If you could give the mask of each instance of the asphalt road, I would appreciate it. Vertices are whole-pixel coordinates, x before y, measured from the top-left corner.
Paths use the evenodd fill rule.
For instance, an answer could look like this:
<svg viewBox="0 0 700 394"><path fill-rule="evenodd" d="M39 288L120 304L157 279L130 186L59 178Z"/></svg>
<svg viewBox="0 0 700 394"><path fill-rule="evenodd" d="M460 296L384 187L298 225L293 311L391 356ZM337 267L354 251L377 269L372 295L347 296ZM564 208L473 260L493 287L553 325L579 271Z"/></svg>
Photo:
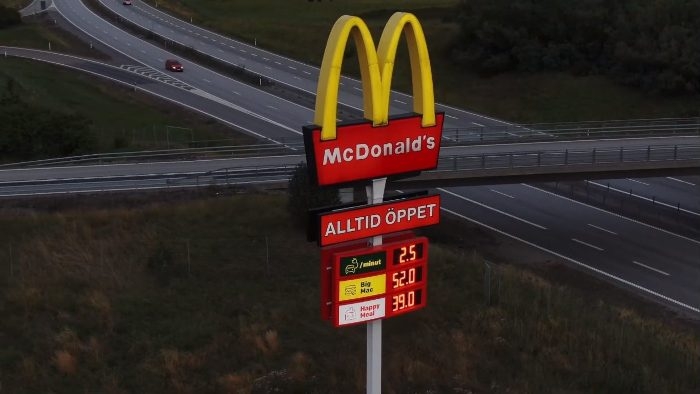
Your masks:
<svg viewBox="0 0 700 394"><path fill-rule="evenodd" d="M660 230L632 222L613 214L584 206L562 197L540 191L528 185L486 186L442 190L445 195L444 207L454 214L544 250L613 282L693 314L697 314L700 303L700 287L697 283L700 266L700 251L698 241L669 234ZM209 99L242 113L250 115L277 127L274 138L297 138L301 125L310 124L313 117L311 109L273 96L191 63L184 61L186 72L177 75L177 80L209 95ZM134 38L97 17L79 2L67 0L55 0L55 5L65 17L85 33L133 59L135 65L142 64L157 70L161 69L164 59L175 56L165 50ZM273 78L303 89L309 81L315 83L315 71L304 72L298 63L288 59L268 57L261 65ZM447 107L439 107L447 112L446 127L460 127L497 125L503 122ZM344 80L340 98L343 103L357 108L359 92L351 80ZM679 178L673 194L697 196L697 178ZM225 56L249 53L229 42L216 44L211 37L207 36L214 46L208 49ZM392 112L408 112L411 101L395 93L392 97ZM655 182L647 182L659 199L674 200L669 187L655 189ZM142 12L141 17L148 17L142 2L136 1L130 12ZM184 28L167 28L182 34L188 33L187 24L180 23ZM196 44L193 35L187 36ZM155 26L157 19L150 18Z"/></svg>

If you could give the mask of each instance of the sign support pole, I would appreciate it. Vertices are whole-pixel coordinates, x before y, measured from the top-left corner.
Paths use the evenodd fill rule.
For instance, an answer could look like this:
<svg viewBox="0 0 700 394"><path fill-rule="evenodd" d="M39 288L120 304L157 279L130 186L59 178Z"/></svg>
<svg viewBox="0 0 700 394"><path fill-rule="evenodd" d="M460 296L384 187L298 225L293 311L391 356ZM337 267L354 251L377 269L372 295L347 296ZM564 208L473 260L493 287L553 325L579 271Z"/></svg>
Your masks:
<svg viewBox="0 0 700 394"><path fill-rule="evenodd" d="M367 322L367 336L366 389L367 394L381 394L382 340L382 319ZM370 205L382 203L386 184L386 177L372 180L372 185L366 187L368 203ZM382 245L382 236L380 235L372 238L370 242L372 247Z"/></svg>

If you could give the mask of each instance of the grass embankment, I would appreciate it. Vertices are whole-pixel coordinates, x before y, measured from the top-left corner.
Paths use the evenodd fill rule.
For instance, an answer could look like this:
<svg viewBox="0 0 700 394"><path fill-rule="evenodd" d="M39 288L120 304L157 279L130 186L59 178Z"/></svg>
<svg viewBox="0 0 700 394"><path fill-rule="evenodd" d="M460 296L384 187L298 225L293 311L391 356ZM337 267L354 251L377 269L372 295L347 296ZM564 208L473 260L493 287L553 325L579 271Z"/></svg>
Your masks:
<svg viewBox="0 0 700 394"><path fill-rule="evenodd" d="M211 119L184 111L179 107L143 94L136 93L120 85L102 80L79 72L42 63L8 57L0 57L0 85L3 91L9 79L13 79L23 101L47 107L61 112L82 114L92 120L92 128L98 140L98 151L103 152L107 151L185 147L198 141L227 139L226 143L251 143L254 139L243 136L235 136L231 129Z"/></svg>
<svg viewBox="0 0 700 394"><path fill-rule="evenodd" d="M215 393L278 392L356 393L364 391L365 357L365 326L335 329L318 317L318 248L291 227L283 195L254 194L108 210L81 207L56 213L5 211L0 218L0 377L4 391L18 394L42 392L161 393ZM430 250L428 308L384 322L383 371L384 392L518 392L665 393L692 392L700 383L700 339L696 333L679 325L643 317L624 305L617 306L550 282L536 274L502 266L494 274L491 306L484 302L484 265L471 248L501 247L481 236L466 236L461 251L433 241ZM445 227L433 231L465 234L466 228Z"/></svg>
<svg viewBox="0 0 700 394"><path fill-rule="evenodd" d="M430 52L437 101L507 120L527 123L542 122L697 116L700 105L700 97L664 97L621 86L600 76L575 76L567 74L510 74L484 78L454 66L449 60L449 49L458 26L455 22L457 0L431 1L425 0L403 1L397 0L378 2L369 0L355 1L311 1L241 0L232 4L215 0L203 0L187 3L174 0L158 0L158 7L169 10L185 19L246 41L309 63L320 64L329 30L339 15L347 14L360 16L370 25L376 44L392 9L413 12L419 17L426 34ZM403 43L399 50L399 59L393 86L402 91L410 92L410 75ZM356 74L357 66L355 52L349 52L344 65L345 71ZM292 41L279 37L295 37Z"/></svg>
<svg viewBox="0 0 700 394"><path fill-rule="evenodd" d="M31 3L31 0L0 0L0 5L2 5L8 7L17 9L21 9L25 7L27 5Z"/></svg>

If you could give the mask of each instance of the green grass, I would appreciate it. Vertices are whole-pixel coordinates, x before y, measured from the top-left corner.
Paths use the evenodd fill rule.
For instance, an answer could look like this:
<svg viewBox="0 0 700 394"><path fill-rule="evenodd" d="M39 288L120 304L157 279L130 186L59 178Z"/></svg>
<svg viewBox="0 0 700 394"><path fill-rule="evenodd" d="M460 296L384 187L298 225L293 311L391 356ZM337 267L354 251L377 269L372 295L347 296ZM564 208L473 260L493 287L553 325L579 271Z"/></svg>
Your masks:
<svg viewBox="0 0 700 394"><path fill-rule="evenodd" d="M508 120L526 123L641 118L698 116L700 97L673 97L659 96L619 85L603 77L562 74L509 74L483 78L454 66L448 59L450 45L458 28L454 20L456 13L453 7L458 1L391 1L385 2L344 0L313 2L298 0L283 2L272 0L238 1L231 3L212 0L189 1L173 0L159 0L158 5L202 25L261 46L313 64L320 64L328 33L339 15L348 14L360 16L368 23L377 42L384 24L393 10L414 12L420 19L425 31L430 51L437 101ZM402 91L410 92L410 74L402 47L393 86ZM357 75L356 58L353 51L344 64L344 72ZM286 40L279 37L294 37L294 40Z"/></svg>
<svg viewBox="0 0 700 394"><path fill-rule="evenodd" d="M0 5L6 6L11 8L20 9L27 5L31 3L31 0L0 0Z"/></svg>
<svg viewBox="0 0 700 394"><path fill-rule="evenodd" d="M240 137L231 129L212 120L191 114L184 114L181 108L172 104L168 104L146 95L134 93L125 87L100 80L86 74L68 69L20 59L0 57L0 85L4 88L7 80L11 78L18 84L22 99L30 103L46 106L58 111L70 113L81 113L93 121L92 127L98 137L100 151L135 149L177 147L187 146L192 140L197 141L229 138L229 143L242 142L250 143L253 139Z"/></svg>
<svg viewBox="0 0 700 394"><path fill-rule="evenodd" d="M0 371L4 390L18 394L42 392L66 393L83 392L206 393L269 392L277 386L284 392L350 393L364 391L365 355L365 327L334 328L318 316L318 248L290 225L283 194L255 194L127 208L87 208L78 200L74 210L46 213L35 211L5 211L0 217ZM659 393L692 392L700 382L700 339L693 329L637 311L626 302L605 302L597 296L554 284L538 273L498 265L493 275L492 304L486 306L483 290L484 267L478 253L490 242L472 242L473 228L447 220L432 232L466 235L458 250L431 235L428 305L424 310L383 322L383 392L500 392ZM584 276L574 275L577 282L591 282Z"/></svg>

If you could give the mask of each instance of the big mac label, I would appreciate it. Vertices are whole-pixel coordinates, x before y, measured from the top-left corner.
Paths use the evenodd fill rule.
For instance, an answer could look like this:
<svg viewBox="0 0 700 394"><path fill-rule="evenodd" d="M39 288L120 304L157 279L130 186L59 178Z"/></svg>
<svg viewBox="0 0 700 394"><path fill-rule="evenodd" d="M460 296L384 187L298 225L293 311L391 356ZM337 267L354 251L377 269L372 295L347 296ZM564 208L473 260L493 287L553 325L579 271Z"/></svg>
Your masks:
<svg viewBox="0 0 700 394"><path fill-rule="evenodd" d="M321 140L321 129L315 126L304 127L304 134L308 164L317 184L321 186L328 186L427 170L436 168L439 155L441 135L444 113L437 113L436 118L436 126L421 126L421 115L409 115L391 119L387 125L374 127L370 121L337 126L336 139Z"/></svg>
<svg viewBox="0 0 700 394"><path fill-rule="evenodd" d="M324 246L365 238L432 225L439 223L440 213L440 194L395 201L324 213L319 216L320 226L319 245Z"/></svg>

